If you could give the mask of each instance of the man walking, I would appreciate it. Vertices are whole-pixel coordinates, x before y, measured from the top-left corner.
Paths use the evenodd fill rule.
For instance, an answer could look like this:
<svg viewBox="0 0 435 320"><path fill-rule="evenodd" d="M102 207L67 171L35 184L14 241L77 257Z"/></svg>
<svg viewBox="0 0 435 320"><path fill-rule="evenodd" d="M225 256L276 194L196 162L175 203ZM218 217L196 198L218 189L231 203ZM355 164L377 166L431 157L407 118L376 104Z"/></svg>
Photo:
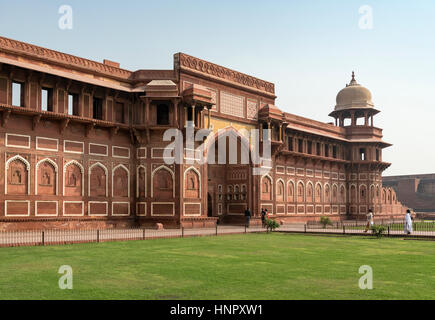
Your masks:
<svg viewBox="0 0 435 320"><path fill-rule="evenodd" d="M411 214L411 212L408 208L406 213L405 218L404 230L406 234L411 234L413 230Z"/></svg>
<svg viewBox="0 0 435 320"><path fill-rule="evenodd" d="M373 220L373 213L372 209L369 209L369 211L367 215L367 223L366 228L364 232L367 232L374 223Z"/></svg>
<svg viewBox="0 0 435 320"><path fill-rule="evenodd" d="M246 227L250 228L249 227L250 220L251 214L251 213L248 207L245 211L245 223Z"/></svg>
<svg viewBox="0 0 435 320"><path fill-rule="evenodd" d="M264 209L261 209L261 217L262 225L263 229L265 227L266 213Z"/></svg>

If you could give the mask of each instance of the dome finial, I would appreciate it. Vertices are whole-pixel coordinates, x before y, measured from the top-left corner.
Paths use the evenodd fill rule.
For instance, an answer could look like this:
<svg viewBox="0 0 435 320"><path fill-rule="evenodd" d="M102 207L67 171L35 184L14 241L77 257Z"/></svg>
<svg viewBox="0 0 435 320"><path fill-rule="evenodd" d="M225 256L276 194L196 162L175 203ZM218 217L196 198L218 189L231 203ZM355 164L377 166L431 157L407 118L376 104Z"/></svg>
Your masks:
<svg viewBox="0 0 435 320"><path fill-rule="evenodd" d="M357 83L355 79L355 74L353 70L352 73L352 78L349 84L350 85L357 85Z"/></svg>

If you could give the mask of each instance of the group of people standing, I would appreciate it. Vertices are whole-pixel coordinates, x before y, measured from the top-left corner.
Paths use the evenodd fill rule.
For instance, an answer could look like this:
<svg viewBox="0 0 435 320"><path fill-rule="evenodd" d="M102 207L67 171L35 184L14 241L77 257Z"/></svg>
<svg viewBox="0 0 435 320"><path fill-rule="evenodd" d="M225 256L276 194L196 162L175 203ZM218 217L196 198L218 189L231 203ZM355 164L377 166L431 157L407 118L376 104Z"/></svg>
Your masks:
<svg viewBox="0 0 435 320"><path fill-rule="evenodd" d="M261 216L262 226L264 229L266 222L266 220L269 219L269 214L267 209L261 209ZM245 211L244 216L245 214L245 223L246 227L249 227L251 215L249 208L248 207Z"/></svg>
<svg viewBox="0 0 435 320"><path fill-rule="evenodd" d="M407 234L411 234L413 230L413 227L411 213L410 209L407 209L406 216L405 214L404 228L404 232ZM370 208L369 211L367 215L367 223L366 228L364 232L367 232L374 224L374 215L372 210Z"/></svg>

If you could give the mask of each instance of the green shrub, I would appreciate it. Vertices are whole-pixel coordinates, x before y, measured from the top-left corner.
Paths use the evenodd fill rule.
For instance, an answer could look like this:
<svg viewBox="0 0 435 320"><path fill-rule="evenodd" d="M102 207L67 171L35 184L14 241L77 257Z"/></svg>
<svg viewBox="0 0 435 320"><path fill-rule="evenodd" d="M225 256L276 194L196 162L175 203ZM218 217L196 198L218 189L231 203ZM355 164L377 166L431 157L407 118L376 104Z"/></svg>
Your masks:
<svg viewBox="0 0 435 320"><path fill-rule="evenodd" d="M329 217L322 216L320 219L320 222L323 226L323 228L326 228L327 225L332 225L332 222Z"/></svg>
<svg viewBox="0 0 435 320"><path fill-rule="evenodd" d="M371 229L374 235L375 234L378 238L382 237L386 230L386 227L381 225L375 225L371 226Z"/></svg>
<svg viewBox="0 0 435 320"><path fill-rule="evenodd" d="M267 230L269 233L269 229L271 231L275 230L275 229L280 227L279 223L276 220L272 219L266 219L265 222L266 228L267 226Z"/></svg>

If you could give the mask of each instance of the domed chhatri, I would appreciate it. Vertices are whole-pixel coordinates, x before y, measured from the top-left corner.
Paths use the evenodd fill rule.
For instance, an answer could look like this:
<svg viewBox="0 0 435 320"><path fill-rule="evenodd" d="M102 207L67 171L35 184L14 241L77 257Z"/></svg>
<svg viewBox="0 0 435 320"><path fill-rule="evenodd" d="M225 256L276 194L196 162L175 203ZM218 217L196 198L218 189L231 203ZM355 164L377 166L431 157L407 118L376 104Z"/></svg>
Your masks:
<svg viewBox="0 0 435 320"><path fill-rule="evenodd" d="M335 118L335 124L342 127L345 126L373 126L373 116L380 112L376 108L375 110L372 100L371 92L366 88L357 83L354 72L352 72L352 78L349 84L346 84L346 87L339 91L336 98L336 105L333 111L328 115ZM363 123L357 123L360 118L364 118ZM350 124L345 124L345 119L350 119Z"/></svg>
<svg viewBox="0 0 435 320"><path fill-rule="evenodd" d="M373 108L372 96L370 91L366 88L357 83L354 72L352 72L352 78L349 84L346 84L346 87L344 88L337 94L336 101L335 111L342 110L358 108Z"/></svg>

